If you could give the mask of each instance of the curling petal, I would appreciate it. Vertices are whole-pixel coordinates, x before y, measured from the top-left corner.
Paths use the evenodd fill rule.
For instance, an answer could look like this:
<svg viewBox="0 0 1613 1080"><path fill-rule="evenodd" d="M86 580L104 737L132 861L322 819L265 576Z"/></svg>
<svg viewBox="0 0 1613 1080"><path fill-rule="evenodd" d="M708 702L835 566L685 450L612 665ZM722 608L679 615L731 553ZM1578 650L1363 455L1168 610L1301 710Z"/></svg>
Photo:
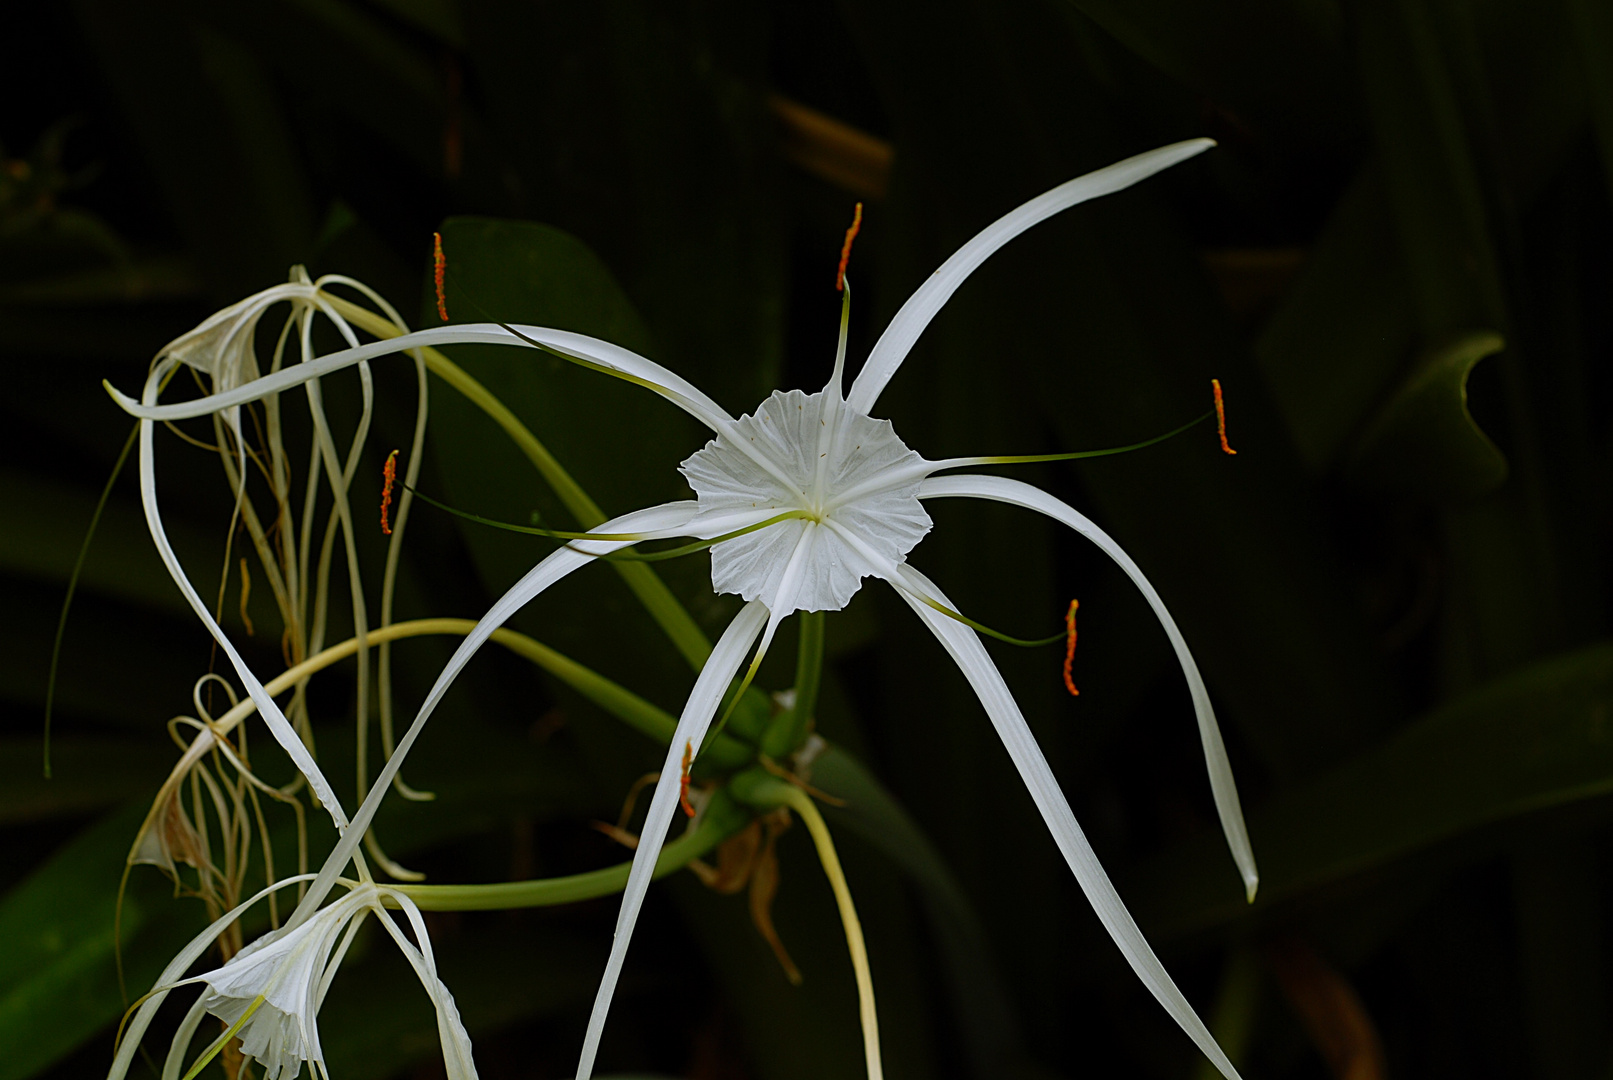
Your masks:
<svg viewBox="0 0 1613 1080"><path fill-rule="evenodd" d="M381 923L393 938L415 971L432 1002L435 1013L447 1080L477 1080L470 1038L464 1026L451 993L438 975L424 921L417 906L408 896L395 890L382 888L381 892L397 902L410 922L419 946L408 941L390 918L382 918Z"/></svg>
<svg viewBox="0 0 1613 1080"><path fill-rule="evenodd" d="M275 738L307 779L315 796L330 814L338 829L347 827L347 819L331 786L298 735L214 619L185 573L166 535L157 499L153 421L144 418L139 426L139 476L143 505L149 530L162 561L192 609L222 648ZM155 401L157 391L174 360L167 360L155 366L148 379L144 395L148 404Z"/></svg>
<svg viewBox="0 0 1613 1080"><path fill-rule="evenodd" d="M332 852L288 924L293 925L306 918L318 907L353 853L386 792L430 716L461 670L495 631L519 609L556 582L607 553L629 545L630 541L575 541L551 554L526 574L499 599L465 637L439 675L411 725L380 772L350 825ZM602 533L649 532L678 527L694 516L698 505L692 501L679 501L637 511L607 522L590 531Z"/></svg>
<svg viewBox="0 0 1613 1080"><path fill-rule="evenodd" d="M1007 686L974 631L917 600L903 589L897 591L935 635L974 689L1090 904L1137 976L1228 1080L1240 1080L1239 1075L1153 952L1124 905L1087 840ZM939 589L913 572L934 596L951 606Z"/></svg>
<svg viewBox="0 0 1613 1080"><path fill-rule="evenodd" d="M613 944L588 1025L576 1080L590 1079L605 1021L631 937L679 798L682 756L687 745L699 746L724 695L768 617L767 607L755 600L741 610L722 635L698 677L683 710L655 788L624 892Z"/></svg>
<svg viewBox="0 0 1613 1080"><path fill-rule="evenodd" d="M1158 594L1137 565L1113 539L1073 508L1031 485L1007 478L978 475L958 475L927 479L920 487L920 498L963 496L1002 502L1037 511L1063 523L1092 540L1124 570L1147 599L1168 636L1190 688L1214 800L1226 840L1243 879L1248 899L1252 902L1258 885L1258 874L1232 772L1207 689L1184 638Z"/></svg>
<svg viewBox="0 0 1613 1080"><path fill-rule="evenodd" d="M854 382L846 403L859 413L871 413L877 398L928 324L968 276L1007 242L1054 214L1085 201L1119 191L1216 145L1213 140L1200 138L1172 144L1121 161L1069 181L1029 201L994 222L961 247L913 293L884 331Z"/></svg>
<svg viewBox="0 0 1613 1080"><path fill-rule="evenodd" d="M498 324L467 324L432 328L334 352L219 393L181 403L157 406L153 402L139 403L108 386L109 393L130 415L157 420L176 420L205 415L265 397L367 360L420 348L464 344L499 344L533 348L523 337L646 386L681 407L714 431L723 431L735 421L726 411L686 380L662 366L621 347L586 335L519 324L508 329Z"/></svg>

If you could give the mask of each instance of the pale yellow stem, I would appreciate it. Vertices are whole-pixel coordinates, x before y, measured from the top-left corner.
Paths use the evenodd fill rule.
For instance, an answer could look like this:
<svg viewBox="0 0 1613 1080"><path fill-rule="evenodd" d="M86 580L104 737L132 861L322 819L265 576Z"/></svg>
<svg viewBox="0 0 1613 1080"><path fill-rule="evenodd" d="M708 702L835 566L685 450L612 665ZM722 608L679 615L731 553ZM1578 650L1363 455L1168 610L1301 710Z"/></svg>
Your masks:
<svg viewBox="0 0 1613 1080"><path fill-rule="evenodd" d="M859 919L828 828L812 799L798 788L785 786L778 796L780 801L791 808L804 822L810 834L835 897L845 932L858 988L861 1021L867 1070L869 1080L882 1080L882 1068L879 1044L877 1013L870 967Z"/></svg>

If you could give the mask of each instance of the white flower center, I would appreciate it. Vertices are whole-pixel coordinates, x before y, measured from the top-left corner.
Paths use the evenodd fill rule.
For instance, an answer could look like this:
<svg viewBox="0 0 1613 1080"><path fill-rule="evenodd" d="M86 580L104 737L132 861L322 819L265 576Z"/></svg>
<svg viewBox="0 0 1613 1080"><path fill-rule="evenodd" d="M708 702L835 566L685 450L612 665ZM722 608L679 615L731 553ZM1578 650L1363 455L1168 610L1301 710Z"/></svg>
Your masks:
<svg viewBox="0 0 1613 1080"><path fill-rule="evenodd" d="M711 551L714 590L765 601L776 613L843 609L867 576L880 574L878 560L899 564L933 525L917 497L922 459L897 437L889 422L852 411L830 390L810 395L795 390L773 393L756 411L737 421L731 437L747 441L743 449L723 434L682 463L681 470L697 495L700 512L692 525L697 536L702 518L731 521L738 514L761 512L763 517L797 510L803 515L718 544Z"/></svg>

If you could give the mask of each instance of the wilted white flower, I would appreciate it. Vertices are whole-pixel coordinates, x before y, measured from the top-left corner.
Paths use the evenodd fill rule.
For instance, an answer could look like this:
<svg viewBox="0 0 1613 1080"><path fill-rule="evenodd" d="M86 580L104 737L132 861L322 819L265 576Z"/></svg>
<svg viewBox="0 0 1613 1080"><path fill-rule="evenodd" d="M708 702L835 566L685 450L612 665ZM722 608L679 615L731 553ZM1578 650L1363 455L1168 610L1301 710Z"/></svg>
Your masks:
<svg viewBox="0 0 1613 1080"><path fill-rule="evenodd" d="M200 1022L210 1013L230 1026L205 1054L210 1056L230 1038L240 1038L242 1055L255 1060L264 1068L264 1080L293 1080L306 1062L315 1078L327 1076L316 1019L334 977L362 922L372 913L395 941L421 981L435 1009L446 1073L450 1080L475 1080L471 1044L449 991L439 977L423 918L412 900L397 890L368 882L352 886L342 898L318 910L305 903L287 925L256 939L215 970L187 979L178 978L234 919L273 889L260 894L211 925L177 956L139 1008L114 1061L109 1080L125 1077L136 1047L158 1005L170 990L182 985L202 982L204 989L174 1038L164 1075L180 1076L184 1055ZM412 943L384 909L388 899L404 910L416 938ZM275 884L279 888L310 876L305 875Z"/></svg>
<svg viewBox="0 0 1613 1080"><path fill-rule="evenodd" d="M775 392L752 414L735 420L711 399L668 369L608 342L553 329L482 324L437 328L336 353L197 402L166 406L117 398L132 414L149 419L176 419L228 408L340 368L408 348L466 343L537 346L648 387L708 425L716 437L681 465L698 499L665 504L616 518L540 562L496 603L457 650L336 851L344 860L373 814L387 782L449 684L496 627L549 586L597 557L643 540L685 536L712 540L713 588L748 600L717 642L684 707L648 812L619 915L616 937L587 1033L577 1078L588 1078L629 940L678 799L680 760L687 746L700 746L724 693L760 637L758 660L781 620L793 612L841 609L869 576L888 581L941 643L975 690L1083 891L1137 975L1221 1072L1234 1079L1237 1073L1145 941L1094 854L1008 688L974 631L940 589L905 561L932 525L922 500L945 497L974 497L1013 504L1047 515L1095 541L1143 591L1172 642L1192 692L1212 790L1227 839L1251 899L1257 876L1228 762L1205 687L1187 646L1157 593L1118 545L1076 510L1031 485L991 475L933 475L940 471L1006 460L984 457L928 461L904 446L888 422L870 416L878 397L928 323L972 270L1013 237L1064 208L1126 187L1215 145L1202 138L1161 148L1065 183L1000 218L949 258L900 309L844 395L845 315L833 375L819 393ZM328 864L313 894L337 872Z"/></svg>

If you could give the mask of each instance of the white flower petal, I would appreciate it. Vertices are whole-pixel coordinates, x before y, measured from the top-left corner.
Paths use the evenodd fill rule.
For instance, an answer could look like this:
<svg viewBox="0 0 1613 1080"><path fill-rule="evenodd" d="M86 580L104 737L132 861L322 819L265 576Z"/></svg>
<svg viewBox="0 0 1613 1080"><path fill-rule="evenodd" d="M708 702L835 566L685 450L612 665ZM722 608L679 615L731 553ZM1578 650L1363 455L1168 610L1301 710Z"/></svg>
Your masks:
<svg viewBox="0 0 1613 1080"><path fill-rule="evenodd" d="M673 536L687 536L707 540L754 526L787 512L770 508L752 509L723 509L701 510L684 525L676 529L642 536L644 540L669 538Z"/></svg>
<svg viewBox="0 0 1613 1080"><path fill-rule="evenodd" d="M403 893L367 881L297 925L289 925L255 940L219 968L196 978L207 986L197 1006L238 1029L242 1054L262 1065L264 1080L293 1080L307 1061L316 1079L326 1074L316 1018L329 985L363 919L373 911L414 967L434 1005L449 1080L475 1080L470 1041L447 989L438 977L424 921L414 903ZM165 1080L181 1066L198 1010L193 1008L165 1066ZM383 909L383 897L395 899L410 920L416 940L410 943Z"/></svg>
<svg viewBox="0 0 1613 1080"><path fill-rule="evenodd" d="M932 631L973 687L1086 897L1137 976L1228 1080L1240 1080L1237 1072L1161 964L1130 915L1084 835L1007 686L974 631L898 589L898 593ZM953 606L940 591L915 571L915 575L936 599Z"/></svg>
<svg viewBox="0 0 1613 1080"><path fill-rule="evenodd" d="M702 515L726 521L726 514L797 512L809 515L718 544L712 550L713 589L767 602L779 619L796 610L841 610L882 560L899 562L933 525L917 498L921 458L902 443L888 422L859 415L836 403L831 389L808 396L800 391L776 392L679 467L697 495ZM801 564L799 584L780 607L782 577L803 536L813 534L810 557ZM824 530L819 520L843 523L877 556L872 562L834 530ZM866 487L871 493L859 499L840 498L840 493L852 487ZM880 478L894 475L901 479L883 485Z"/></svg>
<svg viewBox="0 0 1613 1080"><path fill-rule="evenodd" d="M1142 592L1164 628L1189 684L1213 795L1223 831L1244 882L1248 899L1252 902L1258 885L1258 874L1235 783L1207 689L1184 638L1155 589L1121 547L1091 521L1061 501L1031 485L998 476L960 475L928 479L920 486L920 498L957 496L974 497L1002 502L1037 511L1063 523L1092 540L1122 568Z"/></svg>
<svg viewBox="0 0 1613 1080"><path fill-rule="evenodd" d="M478 1074L475 1068L471 1042L451 993L438 975L424 921L416 904L402 892L383 888L382 893L395 899L410 921L419 946L408 941L390 918L383 918L381 922L407 958L430 997L435 1011L447 1080L476 1080Z"/></svg>
<svg viewBox="0 0 1613 1080"><path fill-rule="evenodd" d="M717 643L695 683L678 723L653 794L624 892L612 948L591 1015L575 1080L590 1080L606 1017L636 922L678 800L683 753L687 744L699 748L721 699L768 618L766 606L752 601L736 616Z"/></svg>
<svg viewBox="0 0 1613 1080"><path fill-rule="evenodd" d="M998 219L961 247L915 291L892 320L876 344L854 382L846 401L856 412L871 414L877 398L928 324L970 273L1010 240L1054 214L1085 201L1119 191L1216 145L1213 140L1200 138L1172 144L1124 160L1069 181L1033 199Z"/></svg>
<svg viewBox="0 0 1613 1080"><path fill-rule="evenodd" d="M346 827L347 819L331 786L298 735L219 626L184 572L166 536L157 499L152 421L142 419L139 436L139 476L143 505L148 527L160 557L191 608L220 645L274 737L308 780L314 795L326 809L339 829ZM148 402L155 402L157 390L174 361L166 360L153 367L143 395Z"/></svg>
<svg viewBox="0 0 1613 1080"><path fill-rule="evenodd" d="M288 924L293 925L305 918L321 903L354 852L385 794L425 724L457 675L497 628L534 597L574 571L597 560L593 557L629 546L630 541L574 541L545 558L505 593L468 633L444 667L409 728L380 772L347 831L343 834ZM646 532L676 528L694 516L697 506L693 501L679 501L630 513L588 531L601 533Z"/></svg>
<svg viewBox="0 0 1613 1080"><path fill-rule="evenodd" d="M185 1053L190 1045L196 1031L208 1014L203 1006L202 1000L198 997L177 1029L171 1042L170 1049L161 1074L161 1080L180 1080Z"/></svg>
<svg viewBox="0 0 1613 1080"><path fill-rule="evenodd" d="M221 916L190 941L161 972L124 1030L108 1075L108 1080L121 1080L126 1075L145 1032L169 993L177 986L198 980L180 978L211 946L218 936L250 908L276 890L301 882L312 880L315 875L303 874L283 879L265 888Z"/></svg>
<svg viewBox="0 0 1613 1080"><path fill-rule="evenodd" d="M304 1060L324 1064L317 1028L319 993L333 948L347 924L376 899L375 885L361 886L298 925L284 927L250 943L223 966L199 977L207 984L202 1007L231 1025L240 1020L261 996L263 1001L238 1031L243 1054L259 1062L265 1069L265 1080L287 1080L297 1075Z"/></svg>
<svg viewBox="0 0 1613 1080"><path fill-rule="evenodd" d="M269 396L366 360L419 348L466 344L497 344L533 347L499 324L467 324L432 328L335 352L252 381L248 384L191 401L159 406L152 403L139 403L108 386L109 393L130 415L157 420L176 420L205 415ZM512 330L557 350L624 375L677 404L714 431L722 431L734 422L726 411L682 377L624 348L585 335L517 324Z"/></svg>

